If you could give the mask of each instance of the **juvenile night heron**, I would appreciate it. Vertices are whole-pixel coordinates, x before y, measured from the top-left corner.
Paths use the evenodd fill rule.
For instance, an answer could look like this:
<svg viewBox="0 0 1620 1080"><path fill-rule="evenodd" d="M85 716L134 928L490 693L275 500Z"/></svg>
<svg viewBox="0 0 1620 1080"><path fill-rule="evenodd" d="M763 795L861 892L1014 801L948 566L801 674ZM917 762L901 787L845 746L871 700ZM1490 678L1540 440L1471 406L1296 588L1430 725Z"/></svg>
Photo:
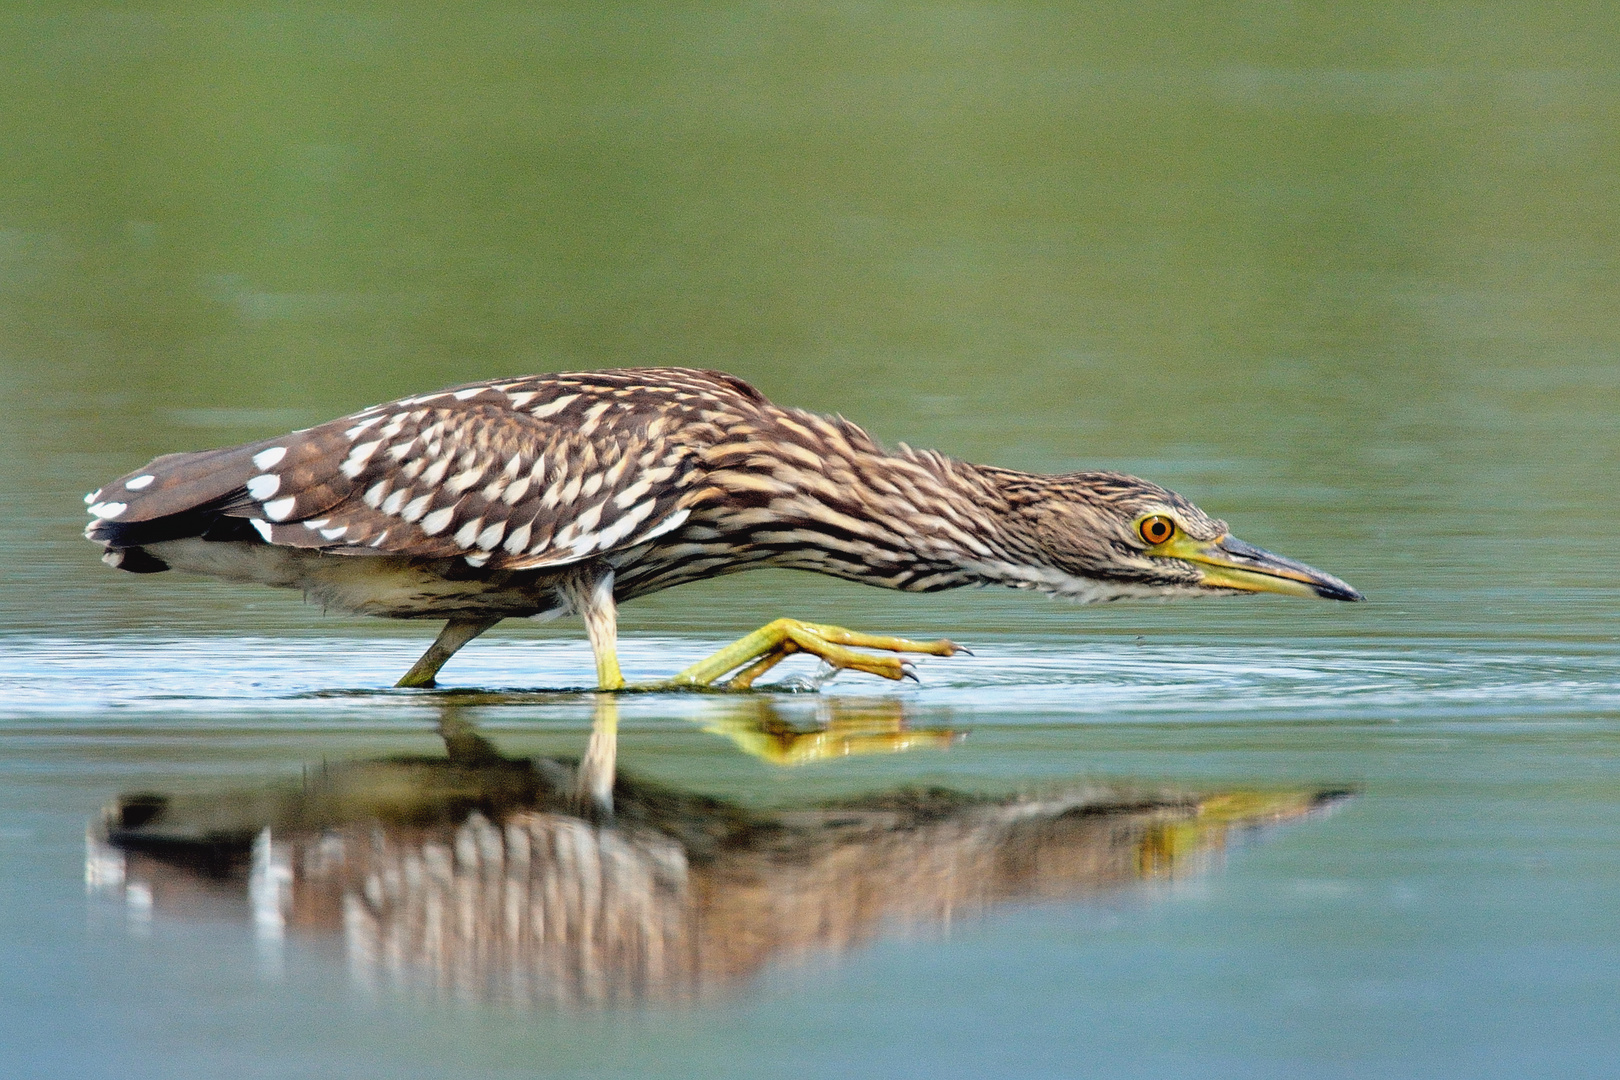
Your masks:
<svg viewBox="0 0 1620 1080"><path fill-rule="evenodd" d="M173 569L297 589L326 607L386 617L447 620L438 638L398 685L425 688L455 651L506 617L583 616L604 690L625 686L615 654L618 603L700 579L756 568L796 568L903 591L927 592L988 583L1030 589L1086 601L1258 591L1359 601L1361 594L1334 577L1242 542L1188 501L1150 482L1111 472L1039 475L971 464L902 445L891 453L849 421L776 406L739 378L713 371L653 367L555 374L473 384L384 404L293 434L236 447L166 455L89 495L89 538L105 547L104 562L138 574ZM831 665L897 679L910 672L898 656L861 652L860 648L950 656L957 647L780 619L676 675L669 685L745 687L790 653L811 652Z"/></svg>

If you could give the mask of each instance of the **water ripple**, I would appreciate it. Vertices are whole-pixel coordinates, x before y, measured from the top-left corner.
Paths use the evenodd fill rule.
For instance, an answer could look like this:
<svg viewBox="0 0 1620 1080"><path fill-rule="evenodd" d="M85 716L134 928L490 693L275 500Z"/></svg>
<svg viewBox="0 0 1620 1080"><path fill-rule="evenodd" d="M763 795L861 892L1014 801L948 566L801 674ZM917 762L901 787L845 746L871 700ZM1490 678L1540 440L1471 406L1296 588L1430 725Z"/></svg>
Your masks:
<svg viewBox="0 0 1620 1080"><path fill-rule="evenodd" d="M846 673L824 693L899 693L993 718L1066 716L1131 720L1309 716L1316 719L1391 719L1492 713L1585 715L1620 710L1620 651L1601 647L1557 650L1528 645L1520 650L1468 648L1455 642L1333 643L1332 647L1283 645L1067 643L1007 641L976 647L976 654L919 664L921 684L897 686ZM422 646L414 639L187 637L10 640L0 652L0 717L73 716L110 708L140 712L219 712L223 707L276 705L278 711L397 710L440 700L442 693L388 691ZM538 690L576 691L590 685L594 668L583 641L518 641L483 642L460 655L446 672L447 690L488 689L480 704L530 704L554 697ZM686 638L635 637L621 643L625 670L648 678L666 675L724 643Z"/></svg>

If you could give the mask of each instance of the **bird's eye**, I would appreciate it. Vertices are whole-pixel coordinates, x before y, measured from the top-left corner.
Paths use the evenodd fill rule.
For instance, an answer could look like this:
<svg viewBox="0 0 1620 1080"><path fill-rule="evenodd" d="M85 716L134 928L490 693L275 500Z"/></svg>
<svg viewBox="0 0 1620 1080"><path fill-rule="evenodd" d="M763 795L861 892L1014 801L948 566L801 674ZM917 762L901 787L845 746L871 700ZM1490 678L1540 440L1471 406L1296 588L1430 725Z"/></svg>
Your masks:
<svg viewBox="0 0 1620 1080"><path fill-rule="evenodd" d="M1139 535L1150 545L1159 545L1169 540L1175 535L1176 529L1175 523L1169 518L1161 515L1155 515L1143 519L1138 526Z"/></svg>

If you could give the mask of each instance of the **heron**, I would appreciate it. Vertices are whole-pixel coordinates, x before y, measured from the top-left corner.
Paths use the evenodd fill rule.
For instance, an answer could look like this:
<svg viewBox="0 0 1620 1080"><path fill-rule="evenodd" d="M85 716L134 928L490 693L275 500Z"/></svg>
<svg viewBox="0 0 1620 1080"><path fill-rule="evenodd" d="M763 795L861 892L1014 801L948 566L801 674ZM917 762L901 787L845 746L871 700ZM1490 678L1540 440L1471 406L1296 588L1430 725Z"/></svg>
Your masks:
<svg viewBox="0 0 1620 1080"><path fill-rule="evenodd" d="M910 593L994 584L1086 602L1264 592L1356 602L1363 596L1339 578L1239 540L1191 501L1149 481L1107 470L1045 475L971 463L899 443L892 451L847 419L776 405L744 380L718 370L628 368L558 373L473 383L377 405L315 427L238 446L165 455L87 495L88 535L112 567L138 574L175 570L298 590L327 608L390 618L445 620L435 641L396 685L427 689L456 651L504 619L581 616L593 651L599 690L627 688L617 657L617 605L685 583L757 568L797 569ZM811 653L831 667L896 679L915 676L905 654L954 655L960 647L781 617L655 686L744 689L790 654Z"/></svg>

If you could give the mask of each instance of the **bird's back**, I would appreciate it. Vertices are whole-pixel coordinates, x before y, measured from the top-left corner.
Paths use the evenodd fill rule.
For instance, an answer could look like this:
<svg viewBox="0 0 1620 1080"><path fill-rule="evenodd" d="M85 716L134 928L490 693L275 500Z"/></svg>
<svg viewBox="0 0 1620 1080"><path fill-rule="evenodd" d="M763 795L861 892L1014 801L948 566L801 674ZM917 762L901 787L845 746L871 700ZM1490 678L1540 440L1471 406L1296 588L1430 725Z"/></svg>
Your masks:
<svg viewBox="0 0 1620 1080"><path fill-rule="evenodd" d="M107 547L106 561L139 572L166 568L146 547L186 538L271 545L337 554L463 560L472 567L519 571L561 566L646 542L678 528L687 517L681 501L704 478L703 448L772 406L747 383L720 372L667 368L553 374L472 384L391 402L285 436L241 446L161 457L87 497L93 519L86 535Z"/></svg>

